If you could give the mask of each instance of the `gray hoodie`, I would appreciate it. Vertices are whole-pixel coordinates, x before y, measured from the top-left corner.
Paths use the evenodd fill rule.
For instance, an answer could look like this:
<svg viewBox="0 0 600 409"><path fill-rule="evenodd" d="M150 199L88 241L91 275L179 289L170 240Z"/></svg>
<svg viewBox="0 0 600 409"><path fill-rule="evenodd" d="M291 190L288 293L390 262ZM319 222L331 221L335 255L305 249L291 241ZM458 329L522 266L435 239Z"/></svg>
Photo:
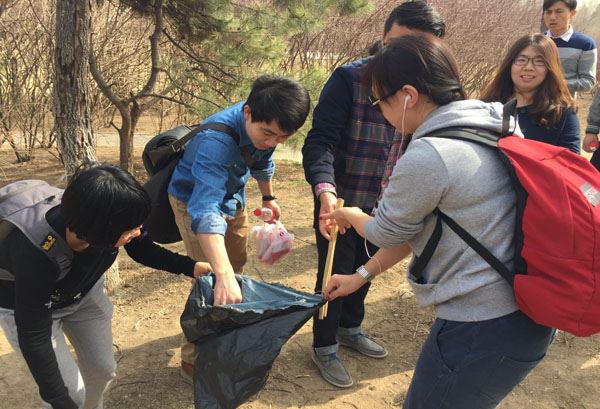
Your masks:
<svg viewBox="0 0 600 409"><path fill-rule="evenodd" d="M587 127L585 132L588 133L596 134L600 133L600 91L596 92L595 96L590 106L587 119Z"/></svg>
<svg viewBox="0 0 600 409"><path fill-rule="evenodd" d="M475 126L500 132L502 121L502 105L498 103L486 103L475 100L466 100L445 105L432 112L415 132L406 152L397 163L374 218L366 226L366 239L381 247L392 247L408 241L415 255L421 254L434 229L436 217L431 213L437 206L485 246L511 270L513 266L513 232L515 225L515 194L506 171L493 148L481 146L470 142L439 138L429 138L425 135L437 129L453 126ZM512 289L508 283L445 224L441 240L431 260L424 271L425 284L418 284L409 273L408 278L419 301L424 306L435 305L436 317L456 321L480 321L499 317L517 311Z"/></svg>

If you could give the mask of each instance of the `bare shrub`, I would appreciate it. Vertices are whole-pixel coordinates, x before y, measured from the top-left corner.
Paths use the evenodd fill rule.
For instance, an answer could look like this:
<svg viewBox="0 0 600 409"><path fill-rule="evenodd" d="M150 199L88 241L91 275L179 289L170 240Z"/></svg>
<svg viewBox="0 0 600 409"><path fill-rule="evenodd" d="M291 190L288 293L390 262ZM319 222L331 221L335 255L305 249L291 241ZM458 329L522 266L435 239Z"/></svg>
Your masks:
<svg viewBox="0 0 600 409"><path fill-rule="evenodd" d="M53 12L50 2L36 2L34 8L31 0L7 2L0 16L0 142L7 141L13 150L18 162L30 160L35 146L50 147L54 142L51 132L51 118L53 63L51 51L53 42Z"/></svg>

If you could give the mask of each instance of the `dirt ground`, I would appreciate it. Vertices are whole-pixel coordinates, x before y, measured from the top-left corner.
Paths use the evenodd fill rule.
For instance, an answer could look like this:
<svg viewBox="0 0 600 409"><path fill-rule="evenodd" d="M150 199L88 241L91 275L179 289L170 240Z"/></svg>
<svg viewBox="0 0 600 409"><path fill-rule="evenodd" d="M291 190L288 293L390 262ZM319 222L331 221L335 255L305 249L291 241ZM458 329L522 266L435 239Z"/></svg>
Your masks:
<svg viewBox="0 0 600 409"><path fill-rule="evenodd" d="M367 300L367 314L363 328L386 345L391 354L384 360L373 360L343 348L340 353L356 383L349 389L337 389L322 380L310 358L311 322L307 323L283 348L273 367L265 388L240 408L249 409L301 408L391 408L401 406L422 343L433 320L432 311L420 309L403 276L407 265L401 265L374 281ZM179 377L180 314L190 289L190 279L138 266L122 252L119 262L123 286L112 298L115 307L113 325L115 356L119 363L117 377L106 394L105 409L155 408L160 409L193 409L193 390ZM600 336L577 338L560 332L543 363L500 405L501 409L585 409L600 408ZM278 264L271 267L259 264L254 257L253 243L250 243L249 258L245 274L269 282L278 282L303 291L312 291L316 272L316 247L311 223L312 205L311 193L298 163L280 160L274 185L283 213L283 222L296 238L294 250ZM0 409L39 408L37 389L24 363L9 347L2 333L0 333ZM40 151L32 163L16 165L10 152L3 149L0 153L0 185L22 178L41 178L60 185L61 169L54 156ZM101 160L115 162L118 155L115 147L101 147L98 154ZM258 192L255 182L250 182L248 193L250 210L258 205ZM143 168L137 162L135 175L144 178ZM174 244L174 249L182 252L182 247Z"/></svg>

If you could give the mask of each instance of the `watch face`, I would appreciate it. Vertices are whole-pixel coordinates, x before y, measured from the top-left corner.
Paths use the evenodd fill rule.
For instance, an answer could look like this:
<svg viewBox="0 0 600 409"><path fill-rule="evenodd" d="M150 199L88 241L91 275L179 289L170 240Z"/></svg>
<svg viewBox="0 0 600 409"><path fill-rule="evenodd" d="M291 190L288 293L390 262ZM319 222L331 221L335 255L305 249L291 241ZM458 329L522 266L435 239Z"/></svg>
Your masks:
<svg viewBox="0 0 600 409"><path fill-rule="evenodd" d="M368 272L364 266L360 266L356 271L366 280L370 282L373 278L373 276Z"/></svg>

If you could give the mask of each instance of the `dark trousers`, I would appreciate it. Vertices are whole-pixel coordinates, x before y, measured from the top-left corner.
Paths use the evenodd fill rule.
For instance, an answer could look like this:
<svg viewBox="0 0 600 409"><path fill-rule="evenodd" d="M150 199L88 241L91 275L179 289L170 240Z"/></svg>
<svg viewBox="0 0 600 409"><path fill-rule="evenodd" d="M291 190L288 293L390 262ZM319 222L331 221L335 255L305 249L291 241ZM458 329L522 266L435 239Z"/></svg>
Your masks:
<svg viewBox="0 0 600 409"><path fill-rule="evenodd" d="M318 348L337 344L336 335L338 327L347 328L359 327L363 320L365 312L364 307L364 301L371 283L367 283L354 293L344 297L340 297L329 303L327 317L319 321L317 312L313 320L313 347ZM364 239L357 234L354 229L349 229L344 235L338 234L337 239L332 274L353 274L358 267L366 263L368 259L365 249ZM321 292L324 269L328 249L329 241L322 236L316 228L316 238L318 257L318 271L315 292ZM371 256L377 251L377 247L367 242Z"/></svg>
<svg viewBox="0 0 600 409"><path fill-rule="evenodd" d="M555 330L535 323L518 310L517 312L495 319L477 322L459 322L436 319L419 357L404 405L404 409L484 409L495 408L528 374L543 358L555 334Z"/></svg>

